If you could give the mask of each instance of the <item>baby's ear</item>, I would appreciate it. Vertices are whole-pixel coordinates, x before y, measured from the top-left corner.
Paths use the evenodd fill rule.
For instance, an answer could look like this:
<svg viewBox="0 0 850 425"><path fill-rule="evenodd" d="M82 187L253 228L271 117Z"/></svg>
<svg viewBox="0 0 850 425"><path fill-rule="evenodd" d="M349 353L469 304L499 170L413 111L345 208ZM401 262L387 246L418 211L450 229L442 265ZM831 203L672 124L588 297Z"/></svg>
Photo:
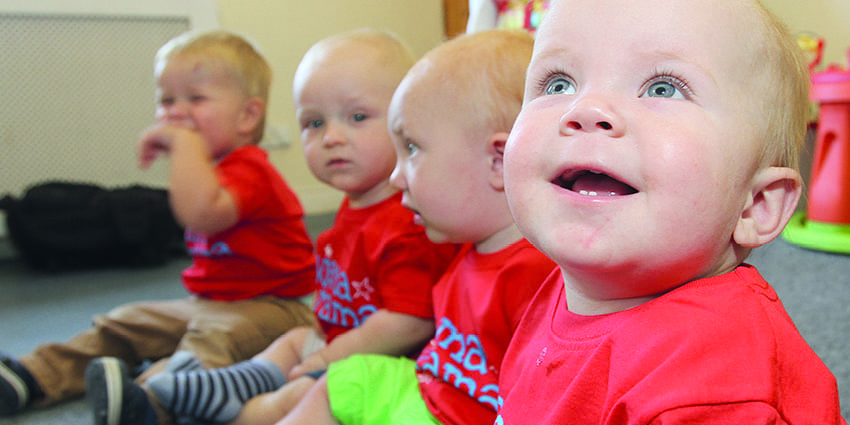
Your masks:
<svg viewBox="0 0 850 425"><path fill-rule="evenodd" d="M247 100L242 112L239 124L239 129L247 134L253 133L257 127L263 122L263 118L265 114L265 103L260 97L252 97Z"/></svg>
<svg viewBox="0 0 850 425"><path fill-rule="evenodd" d="M753 248L766 244L776 238L782 231L794 212L802 192L802 180L798 172L790 168L780 167L770 167L759 170L753 180L751 191L733 234L734 241L741 246Z"/></svg>
<svg viewBox="0 0 850 425"><path fill-rule="evenodd" d="M505 147L509 134L504 132L499 132L490 136L487 143L487 151L489 159L490 169L490 185L496 190L504 190L503 171L503 163Z"/></svg>

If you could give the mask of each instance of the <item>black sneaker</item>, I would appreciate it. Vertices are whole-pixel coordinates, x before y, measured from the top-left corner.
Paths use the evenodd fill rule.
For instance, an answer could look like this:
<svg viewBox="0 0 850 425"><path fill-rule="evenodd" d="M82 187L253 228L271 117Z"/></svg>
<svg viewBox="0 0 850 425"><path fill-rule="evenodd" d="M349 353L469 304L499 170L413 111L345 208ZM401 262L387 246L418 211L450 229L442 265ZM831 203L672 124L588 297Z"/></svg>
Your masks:
<svg viewBox="0 0 850 425"><path fill-rule="evenodd" d="M133 382L128 373L127 368L123 361L110 357L101 357L90 362L85 372L86 396L93 413L94 425L153 425L157 423L153 408L144 389Z"/></svg>
<svg viewBox="0 0 850 425"><path fill-rule="evenodd" d="M0 417L5 417L10 416L22 410L28 405L31 400L39 398L43 395L40 389L34 379L21 363L14 358L4 353L0 353Z"/></svg>

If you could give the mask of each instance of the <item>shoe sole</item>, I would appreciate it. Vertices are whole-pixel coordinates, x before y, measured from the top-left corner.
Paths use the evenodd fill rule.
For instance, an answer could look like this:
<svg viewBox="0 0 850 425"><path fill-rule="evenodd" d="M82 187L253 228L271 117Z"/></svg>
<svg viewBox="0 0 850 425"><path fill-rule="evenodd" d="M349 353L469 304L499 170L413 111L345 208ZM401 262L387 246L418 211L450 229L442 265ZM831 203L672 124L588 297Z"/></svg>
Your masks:
<svg viewBox="0 0 850 425"><path fill-rule="evenodd" d="M122 381L123 374L118 360L113 358L102 358L98 360L101 367L93 371L90 376L87 376L87 395L89 399L89 403L94 414L95 424L100 425L120 425L123 390ZM89 380L103 382L103 386L94 386ZM103 389L106 393L99 393L99 391L94 391L94 388Z"/></svg>
<svg viewBox="0 0 850 425"><path fill-rule="evenodd" d="M11 414L18 410L22 410L26 405L29 398L29 392L25 382L13 371L7 367L4 363L0 362L0 377L9 383L17 394L18 398L18 403L17 408L12 408L15 409L7 414Z"/></svg>

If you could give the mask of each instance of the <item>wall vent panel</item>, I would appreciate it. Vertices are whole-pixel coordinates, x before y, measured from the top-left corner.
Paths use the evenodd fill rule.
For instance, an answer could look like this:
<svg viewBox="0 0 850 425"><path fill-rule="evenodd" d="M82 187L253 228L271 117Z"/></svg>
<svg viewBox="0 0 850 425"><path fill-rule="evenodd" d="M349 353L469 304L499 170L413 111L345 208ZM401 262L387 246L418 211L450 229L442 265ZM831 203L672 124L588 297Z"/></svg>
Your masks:
<svg viewBox="0 0 850 425"><path fill-rule="evenodd" d="M161 160L149 172L142 172L136 167L135 148L139 134L153 122L154 106L153 56L158 48L169 39L189 29L189 17L100 16L73 15L69 16L0 13L0 196L6 193L19 194L32 184L51 179L92 182L111 187L135 183L164 187L167 183L167 165Z"/></svg>

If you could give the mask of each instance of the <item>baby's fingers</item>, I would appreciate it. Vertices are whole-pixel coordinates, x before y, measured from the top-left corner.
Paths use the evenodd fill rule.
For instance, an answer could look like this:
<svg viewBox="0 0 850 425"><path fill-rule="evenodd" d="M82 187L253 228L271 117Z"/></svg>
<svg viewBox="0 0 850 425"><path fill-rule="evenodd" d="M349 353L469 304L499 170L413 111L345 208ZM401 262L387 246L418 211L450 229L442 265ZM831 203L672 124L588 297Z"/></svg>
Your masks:
<svg viewBox="0 0 850 425"><path fill-rule="evenodd" d="M161 125L157 125L145 131L142 135L137 146L137 154L140 168L147 169L159 156L168 154L171 145L172 133L166 126Z"/></svg>

